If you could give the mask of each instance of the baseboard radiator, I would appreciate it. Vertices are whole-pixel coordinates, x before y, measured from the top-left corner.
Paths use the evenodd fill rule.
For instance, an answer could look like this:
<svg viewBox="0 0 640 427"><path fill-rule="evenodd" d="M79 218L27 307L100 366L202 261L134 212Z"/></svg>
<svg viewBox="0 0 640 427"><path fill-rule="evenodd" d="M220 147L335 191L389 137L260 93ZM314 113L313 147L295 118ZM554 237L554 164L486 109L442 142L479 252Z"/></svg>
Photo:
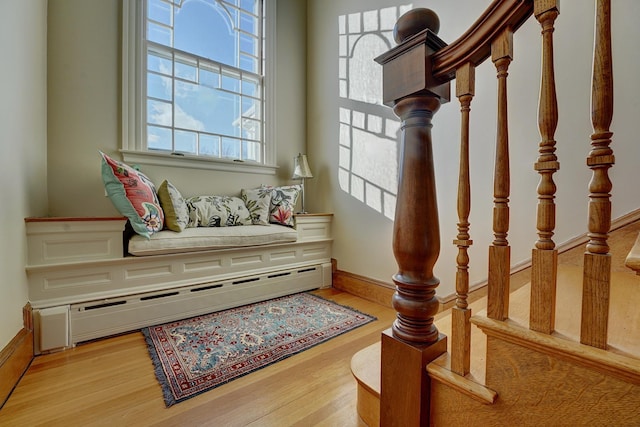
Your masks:
<svg viewBox="0 0 640 427"><path fill-rule="evenodd" d="M325 276L331 274L331 264L321 264L302 268L290 269L243 277L239 277L223 281L205 283L155 292L143 293L41 309L35 313L36 330L40 332L38 353L67 348L81 342L134 330L144 327L204 314L290 294L294 292L300 292L321 287Z"/></svg>

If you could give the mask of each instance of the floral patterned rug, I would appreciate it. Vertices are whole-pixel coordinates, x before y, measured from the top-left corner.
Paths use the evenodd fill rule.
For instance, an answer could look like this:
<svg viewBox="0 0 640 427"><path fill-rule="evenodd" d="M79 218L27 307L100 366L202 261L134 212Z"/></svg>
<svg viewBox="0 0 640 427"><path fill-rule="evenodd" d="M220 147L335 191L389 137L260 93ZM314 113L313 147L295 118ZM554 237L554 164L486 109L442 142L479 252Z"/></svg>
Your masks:
<svg viewBox="0 0 640 427"><path fill-rule="evenodd" d="M309 293L300 293L267 301L152 327L142 329L154 365L157 378L161 385L167 407L192 397L305 350L376 319L370 316Z"/></svg>

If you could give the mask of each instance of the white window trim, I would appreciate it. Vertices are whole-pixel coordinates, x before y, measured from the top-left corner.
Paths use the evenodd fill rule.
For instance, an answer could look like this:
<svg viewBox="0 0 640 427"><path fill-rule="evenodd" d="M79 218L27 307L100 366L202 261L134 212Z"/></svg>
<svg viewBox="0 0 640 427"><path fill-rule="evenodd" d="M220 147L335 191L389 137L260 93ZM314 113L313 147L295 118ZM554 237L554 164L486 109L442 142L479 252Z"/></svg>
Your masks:
<svg viewBox="0 0 640 427"><path fill-rule="evenodd" d="M142 150L143 132L142 103L144 99L144 71L141 65L143 52L142 48L143 26L140 18L143 12L143 0L123 0L122 23L122 138L121 151L124 161L128 163L226 171L275 175L278 168L276 164L277 155L275 83L276 53L276 25L277 0L265 0L265 14L270 18L265 20L266 29L264 96L265 101L264 134L264 163L215 159L185 155L183 156Z"/></svg>

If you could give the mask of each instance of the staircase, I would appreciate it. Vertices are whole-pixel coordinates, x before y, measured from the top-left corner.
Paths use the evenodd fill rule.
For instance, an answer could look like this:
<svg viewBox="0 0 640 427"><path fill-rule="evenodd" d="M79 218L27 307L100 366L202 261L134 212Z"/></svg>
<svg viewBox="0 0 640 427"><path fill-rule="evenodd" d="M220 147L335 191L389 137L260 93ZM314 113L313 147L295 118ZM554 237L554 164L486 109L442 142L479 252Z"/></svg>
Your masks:
<svg viewBox="0 0 640 427"><path fill-rule="evenodd" d="M636 336L640 322L640 277L625 265L634 251L636 238L640 233L640 219L610 233L609 241L614 255L612 262L610 306L615 308L610 311L608 347L606 351L579 344L583 245L559 255L556 319L556 330L550 335L529 331L531 282L511 292L508 322L495 322L486 317L487 297L472 302L469 307L476 315L472 318L471 341L472 355L469 374L461 376L451 372L450 345L447 352L426 366L431 382L431 425L457 426L518 425L585 425L634 426L640 424L640 341ZM358 352L352 359L352 372L358 383L358 414L368 426L380 426L380 342ZM451 309L436 316L435 323L441 333L450 336L452 323ZM531 273L529 269L515 274L527 278ZM519 282L521 277L512 276L512 282ZM492 342L487 351L487 340Z"/></svg>
<svg viewBox="0 0 640 427"><path fill-rule="evenodd" d="M640 231L639 215L631 215L619 230L612 224L609 170L615 163L612 147L613 88L611 36L611 0L596 0L591 118L593 130L587 164L592 174L588 187L588 225L584 245L561 255L555 243L555 173L559 168L554 136L558 120L553 54L553 31L559 13L558 0L494 0L468 31L449 46L437 37L438 15L427 9L415 9L400 17L393 33L399 45L375 59L383 68L383 100L401 119L402 152L393 241L398 272L393 278L396 289L392 302L398 316L390 329L382 333L381 342L358 352L352 360L352 370L358 382L358 414L368 426L517 426L577 425L640 426L640 313L640 278L630 269L640 270L640 243L633 245ZM513 35L526 20L535 18L541 26L542 57L538 121L541 140L535 169L539 174L536 241L533 248L528 283L514 290L510 273L509 212L510 193L508 100L507 91L508 70L513 58ZM469 220L471 206L469 142L470 106L475 94L475 69L490 57L495 68L497 81L497 128L494 171L493 228L494 239L489 248L487 296L469 305L468 249L472 244ZM460 162L458 196L458 233L454 243L458 248L455 307L438 315L437 281L432 272L440 247L431 135L432 119L442 103L449 101L453 81L461 112Z"/></svg>

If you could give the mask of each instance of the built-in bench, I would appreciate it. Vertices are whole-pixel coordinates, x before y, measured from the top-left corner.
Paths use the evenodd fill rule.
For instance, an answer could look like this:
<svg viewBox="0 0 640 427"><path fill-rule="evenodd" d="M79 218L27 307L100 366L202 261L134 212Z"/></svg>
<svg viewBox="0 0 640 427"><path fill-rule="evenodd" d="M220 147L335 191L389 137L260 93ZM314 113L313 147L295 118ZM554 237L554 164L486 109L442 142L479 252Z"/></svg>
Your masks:
<svg viewBox="0 0 640 427"><path fill-rule="evenodd" d="M69 347L83 341L99 338L156 324L211 312L312 289L331 286L331 214L297 214L294 228L275 225L187 229L180 233L162 232L148 240L136 235L131 241L123 236L127 218L26 218L28 254L27 272L29 287L29 298L34 312L35 354Z"/></svg>

